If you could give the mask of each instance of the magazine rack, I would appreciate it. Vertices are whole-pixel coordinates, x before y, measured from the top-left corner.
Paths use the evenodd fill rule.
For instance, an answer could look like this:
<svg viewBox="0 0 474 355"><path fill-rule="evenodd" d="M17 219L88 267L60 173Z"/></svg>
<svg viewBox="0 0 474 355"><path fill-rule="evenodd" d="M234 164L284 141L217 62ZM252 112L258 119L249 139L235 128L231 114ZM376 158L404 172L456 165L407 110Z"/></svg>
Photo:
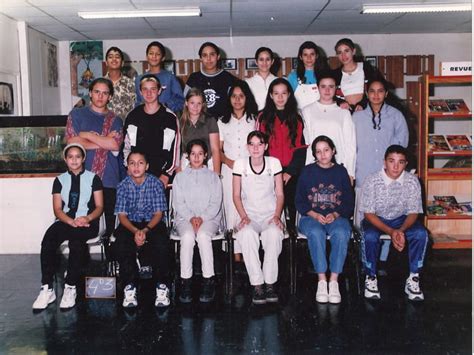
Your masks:
<svg viewBox="0 0 474 355"><path fill-rule="evenodd" d="M472 85L472 76L439 76L423 75L419 80L421 86L420 95L418 170L424 186L424 195L426 210L425 224L433 238L434 248L472 248L472 212L468 212L472 207L471 189L472 177L472 140L471 133L472 127L464 132L459 132L451 122L465 121L465 126L470 125L473 116L470 111L465 109L459 110L455 108L444 112L438 108L439 104L433 107L434 99L430 108L430 93L437 87L465 87L470 92ZM449 131L448 135L435 132L436 123L441 121L448 122ZM447 146L438 145L443 137L447 138ZM452 202L455 201L462 203L467 202L459 206ZM464 139L461 143L456 138Z"/></svg>

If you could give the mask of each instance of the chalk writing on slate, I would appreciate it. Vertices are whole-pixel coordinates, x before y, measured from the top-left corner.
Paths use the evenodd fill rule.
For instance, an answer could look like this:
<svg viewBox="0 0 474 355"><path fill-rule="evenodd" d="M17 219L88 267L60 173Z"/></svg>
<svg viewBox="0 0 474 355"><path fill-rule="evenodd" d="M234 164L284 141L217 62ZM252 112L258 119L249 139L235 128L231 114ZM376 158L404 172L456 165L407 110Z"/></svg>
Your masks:
<svg viewBox="0 0 474 355"><path fill-rule="evenodd" d="M86 277L85 298L111 298L116 299L116 277Z"/></svg>

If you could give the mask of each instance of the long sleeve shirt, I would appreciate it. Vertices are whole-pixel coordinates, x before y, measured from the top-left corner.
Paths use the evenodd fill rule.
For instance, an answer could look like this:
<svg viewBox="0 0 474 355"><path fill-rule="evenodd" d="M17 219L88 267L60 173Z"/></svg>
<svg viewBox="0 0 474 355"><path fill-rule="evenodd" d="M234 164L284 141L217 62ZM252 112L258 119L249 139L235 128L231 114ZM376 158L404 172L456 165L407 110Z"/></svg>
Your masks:
<svg viewBox="0 0 474 355"><path fill-rule="evenodd" d="M218 225L221 219L222 207L222 185L217 174L205 167L198 169L194 169L188 166L185 170L177 174L173 182L172 195L176 222L188 221L193 217L201 217L204 222L213 222Z"/></svg>
<svg viewBox="0 0 474 355"><path fill-rule="evenodd" d="M179 161L180 141L181 140L177 118L171 110L161 105L158 111L152 114L147 114L144 110L145 105L140 105L130 112L126 120L124 128L125 139L123 151L125 160L126 161L131 149L135 147L138 150L146 154L149 165L149 172L158 177L162 174L169 176L172 175Z"/></svg>
<svg viewBox="0 0 474 355"><path fill-rule="evenodd" d="M162 68L159 73L152 74L160 81L162 91L159 97L159 102L166 106L174 112L182 111L184 106L184 98L181 85L174 74ZM138 106L143 100L140 90L140 81L143 75L138 75L135 80L136 94L137 99L136 106Z"/></svg>
<svg viewBox="0 0 474 355"><path fill-rule="evenodd" d="M302 112L304 123L304 134L306 142L309 145L306 156L306 165L315 161L311 149L311 145L314 139L321 135L325 135L332 139L336 148L336 161L345 166L350 176L355 176L356 156L356 134L354 125L349 111L342 109L335 103L328 105L324 105L318 102L316 102L303 108Z"/></svg>
<svg viewBox="0 0 474 355"><path fill-rule="evenodd" d="M347 171L343 166L336 164L329 168L322 168L315 163L307 166L303 169L298 181L296 190L295 203L296 208L301 215L305 215L311 210L325 216L330 213L337 212L343 217L348 218L352 216L354 208L354 196Z"/></svg>
<svg viewBox="0 0 474 355"><path fill-rule="evenodd" d="M303 122L299 118L297 125L297 132L294 146L293 147L289 135L289 129L285 120L281 120L278 115L276 115L273 128L273 134L269 137L268 154L273 157L279 159L284 170L284 171L293 176L299 174L299 170L304 164L304 159L301 163L293 158L298 158L298 150L306 147L303 136ZM265 122L263 121L258 123L258 130L268 134Z"/></svg>
<svg viewBox="0 0 474 355"><path fill-rule="evenodd" d="M407 147L409 139L409 134L407 124L405 118L401 112L395 108L385 103L382 108L380 113L375 116L376 123L380 122L379 128L374 128L374 124L372 120L372 111L369 104L365 110L355 112L352 117L355 128L357 140L357 158L355 175L356 181L356 187L361 187L366 177L380 170L383 166L384 155L387 148L391 145L396 144Z"/></svg>

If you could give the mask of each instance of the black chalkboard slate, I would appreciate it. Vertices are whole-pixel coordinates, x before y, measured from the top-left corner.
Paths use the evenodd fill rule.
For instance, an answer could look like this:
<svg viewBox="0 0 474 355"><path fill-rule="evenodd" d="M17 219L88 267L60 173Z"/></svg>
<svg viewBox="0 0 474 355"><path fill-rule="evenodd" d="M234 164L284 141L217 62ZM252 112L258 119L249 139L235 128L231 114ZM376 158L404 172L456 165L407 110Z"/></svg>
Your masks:
<svg viewBox="0 0 474 355"><path fill-rule="evenodd" d="M85 298L101 298L116 299L116 277L86 277L85 282Z"/></svg>

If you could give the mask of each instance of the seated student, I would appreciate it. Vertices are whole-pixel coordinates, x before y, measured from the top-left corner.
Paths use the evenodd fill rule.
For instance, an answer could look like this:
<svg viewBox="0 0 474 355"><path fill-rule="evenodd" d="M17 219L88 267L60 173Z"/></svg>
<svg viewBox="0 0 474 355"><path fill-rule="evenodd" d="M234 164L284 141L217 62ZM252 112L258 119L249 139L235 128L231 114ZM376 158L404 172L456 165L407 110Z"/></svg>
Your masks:
<svg viewBox="0 0 474 355"><path fill-rule="evenodd" d="M191 286L191 279L194 272L192 267L194 246L197 241L201 258L203 281L202 291L200 297L200 302L211 302L214 298L215 293L214 282L214 265L212 245L212 237L216 234L221 220L222 192L222 186L218 175L214 172L207 168L206 161L208 153L208 148L203 140L197 139L189 141L186 148L189 165L181 172L177 174L174 180L172 189L176 228L181 238L180 243L180 263L182 286L181 293L179 298L181 302L188 303L192 301Z"/></svg>
<svg viewBox="0 0 474 355"><path fill-rule="evenodd" d="M117 257L120 267L120 275L125 285L123 307L137 307L137 299L136 290L138 279L137 253L141 254L140 259L147 259L147 265L152 265L153 277L156 282L156 292L155 307L165 307L170 305L169 290L167 284L169 280L169 239L163 219L163 212L167 210L167 205L163 183L153 175L146 173L149 166L145 153L133 151L127 156L128 176L118 186L115 212L118 216L120 223L115 232L117 252Z"/></svg>
<svg viewBox="0 0 474 355"><path fill-rule="evenodd" d="M347 252L347 248L351 232L351 227L349 222L354 206L354 198L349 176L345 167L336 163L335 159L336 149L333 141L328 136L318 136L313 142L311 147L316 162L305 167L302 172L298 181L295 201L298 212L302 215L299 225L300 231L307 236L310 254L315 270L318 274L318 286L316 294L316 301L320 303L341 303L341 297L338 285L338 276L342 271ZM326 252L326 235L330 235L331 250L329 259L330 267L329 290L328 292Z"/></svg>
<svg viewBox="0 0 474 355"><path fill-rule="evenodd" d="M217 120L227 111L226 102L229 89L233 83L238 79L228 72L219 68L220 54L220 50L218 46L211 42L204 42L201 46L198 52L201 61L202 71L191 73L187 81L184 91L185 96L191 88L195 87L200 89L204 93L206 100L208 114Z"/></svg>
<svg viewBox="0 0 474 355"><path fill-rule="evenodd" d="M407 149L399 145L391 145L386 150L384 160L384 168L378 172L371 174L365 179L362 189L361 211L365 218L362 222L361 228L362 232L362 260L366 270L365 289L364 294L366 298L380 299L380 294L377 283L376 268L381 246L380 234L390 234L392 244L397 251L402 252L408 242L409 267L410 273L405 285L405 292L410 300L423 300L424 296L419 284L419 272L423 265L428 239L427 231L417 219L419 214L423 212L421 198L421 188L417 177L405 170L407 163Z"/></svg>
<svg viewBox="0 0 474 355"><path fill-rule="evenodd" d="M156 77L161 84L161 89L159 97L159 101L175 113L179 112L183 109L184 99L181 86L175 75L163 68L163 64L166 54L166 50L162 43L154 41L149 43L146 49L146 53L148 65L148 70L143 75L139 75L135 78L136 96L137 100L136 105L140 104L145 101L141 87L141 80L144 75L152 75Z"/></svg>
<svg viewBox="0 0 474 355"><path fill-rule="evenodd" d="M263 132L253 131L247 136L247 144L250 157L245 159L238 159L234 162L233 173L233 197L234 203L241 220L234 230L238 230L235 237L240 244L250 282L253 287L253 294L252 303L257 304L263 304L267 302L278 302L278 297L274 288L278 275L278 257L282 251L283 225L281 221L281 216L284 200L282 172L281 164L277 158L264 156L265 151L268 147L268 138ZM262 268L259 256L260 238L265 255Z"/></svg>
<svg viewBox="0 0 474 355"><path fill-rule="evenodd" d="M75 305L76 297L76 285L78 284L85 261L83 256L86 254L87 240L97 236L99 229L99 218L103 211L103 190L102 183L99 177L93 173L83 168L86 155L85 147L75 142L66 146L63 151L63 155L68 171L55 178L52 191L53 197L53 209L57 220L49 227L44 236L41 247L41 258L42 286L39 294L33 305L33 309L38 310L44 309L51 303L55 301L56 297L53 287L53 278L55 271L57 249L65 240L69 240L68 245L70 250L63 296L59 308L70 308Z"/></svg>

